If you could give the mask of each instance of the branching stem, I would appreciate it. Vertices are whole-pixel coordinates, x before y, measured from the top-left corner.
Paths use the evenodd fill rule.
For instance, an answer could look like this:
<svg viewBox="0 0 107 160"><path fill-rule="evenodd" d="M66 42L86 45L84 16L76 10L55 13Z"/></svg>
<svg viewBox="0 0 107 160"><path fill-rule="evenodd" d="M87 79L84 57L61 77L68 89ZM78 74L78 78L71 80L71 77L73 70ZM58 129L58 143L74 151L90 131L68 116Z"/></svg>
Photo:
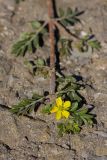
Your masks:
<svg viewBox="0 0 107 160"><path fill-rule="evenodd" d="M54 22L55 26L58 28L61 33L63 32L66 37L71 38L72 36L73 40L81 39L79 37L73 33L69 31L55 19Z"/></svg>

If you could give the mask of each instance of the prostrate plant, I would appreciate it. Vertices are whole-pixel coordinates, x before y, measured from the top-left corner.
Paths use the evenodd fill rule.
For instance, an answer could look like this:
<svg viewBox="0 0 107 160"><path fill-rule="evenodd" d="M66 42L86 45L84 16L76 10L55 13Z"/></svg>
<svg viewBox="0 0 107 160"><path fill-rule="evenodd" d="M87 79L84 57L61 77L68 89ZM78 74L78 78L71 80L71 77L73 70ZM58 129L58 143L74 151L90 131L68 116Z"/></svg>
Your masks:
<svg viewBox="0 0 107 160"><path fill-rule="evenodd" d="M54 16L53 1L51 0L47 0L48 11L49 19L46 21L40 21L36 20L31 22L32 30L30 33L26 33L22 34L18 41L13 45L12 49L12 53L19 57L19 55L24 56L28 52L35 52L39 48L44 47L45 43L44 39L49 35L50 43L50 66L46 66L46 61L40 58L32 61L26 61L25 63L31 67L33 65L33 72L36 71L38 75L38 71L45 71L49 73L50 77L50 90L48 94L41 95L35 94L29 99L25 99L21 101L17 104L12 107L11 111L18 115L26 115L37 108L41 105L44 106L42 111L43 113L52 114L54 113L56 115L57 125L60 135L62 135L65 133L77 133L81 131L82 125L93 124L94 115L90 114L86 104L83 97L80 95L79 91L84 85L79 83L73 76L63 76L57 72L56 64L56 60L57 56L55 57L56 48L54 47L58 46L58 50L61 55L69 55L72 48L73 39L75 42L77 39L77 48L81 51L88 51L88 47L99 50L101 46L99 42L90 34L83 37L79 37L78 34L73 34L67 27L71 25L75 25L79 20L78 16L83 13L77 10L73 10L69 8L65 11L62 9L59 10L59 16L57 17ZM59 31L59 36L56 40L55 33L56 30ZM64 37L61 33L62 29L65 34ZM58 45L55 44L58 43Z"/></svg>

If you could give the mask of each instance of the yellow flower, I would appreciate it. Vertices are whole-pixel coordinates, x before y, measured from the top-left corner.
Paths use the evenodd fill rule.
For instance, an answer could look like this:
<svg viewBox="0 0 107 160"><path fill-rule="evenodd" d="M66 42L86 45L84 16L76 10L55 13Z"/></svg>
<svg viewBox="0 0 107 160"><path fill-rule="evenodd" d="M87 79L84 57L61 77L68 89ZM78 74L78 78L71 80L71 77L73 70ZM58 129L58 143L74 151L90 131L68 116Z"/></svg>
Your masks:
<svg viewBox="0 0 107 160"><path fill-rule="evenodd" d="M56 100L56 105L52 107L51 113L56 113L56 119L59 120L63 117L68 118L70 114L69 111L68 111L71 105L71 103L72 102L68 101L63 102L61 97L58 97Z"/></svg>

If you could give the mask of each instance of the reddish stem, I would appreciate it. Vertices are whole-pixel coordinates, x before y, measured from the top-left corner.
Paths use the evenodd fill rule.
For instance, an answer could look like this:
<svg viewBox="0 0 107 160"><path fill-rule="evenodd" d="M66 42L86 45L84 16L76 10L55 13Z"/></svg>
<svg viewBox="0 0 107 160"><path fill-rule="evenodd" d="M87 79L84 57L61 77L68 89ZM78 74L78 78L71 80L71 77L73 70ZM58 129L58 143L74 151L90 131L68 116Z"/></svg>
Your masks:
<svg viewBox="0 0 107 160"><path fill-rule="evenodd" d="M54 13L53 4L52 0L47 0L48 12L49 19L49 23L48 26L49 24L49 29L50 43L50 95L53 97L55 93L55 78L56 80L55 73L55 37L54 33L55 31L55 26L53 18L54 18Z"/></svg>

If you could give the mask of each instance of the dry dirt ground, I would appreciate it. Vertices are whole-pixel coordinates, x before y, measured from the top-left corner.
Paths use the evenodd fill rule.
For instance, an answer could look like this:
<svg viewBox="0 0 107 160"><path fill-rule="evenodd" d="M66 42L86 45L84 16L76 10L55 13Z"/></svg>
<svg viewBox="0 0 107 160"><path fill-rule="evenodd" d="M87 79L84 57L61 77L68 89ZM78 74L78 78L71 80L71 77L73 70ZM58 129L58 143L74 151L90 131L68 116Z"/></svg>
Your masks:
<svg viewBox="0 0 107 160"><path fill-rule="evenodd" d="M28 31L29 27L28 22L37 18L40 19L47 19L47 9L46 5L45 0L26 0L23 2L21 2L17 5L14 0L0 0L0 160L107 160L107 0L57 0L57 8L62 7L64 8L68 6L72 8L78 7L80 10L84 10L85 12L81 17L82 25L83 23L84 30L88 30L90 26L98 39L101 41L102 45L100 52L95 52L87 58L82 56L75 58L71 55L71 57L64 59L62 59L61 64L65 66L65 71L70 74L74 74L82 76L84 80L92 85L94 89L87 87L82 93L85 97L88 103L95 106L93 113L97 115L97 124L92 128L84 128L82 132L78 135L66 135L60 139L57 134L53 128L53 124L49 122L50 117L43 117L39 111L30 118L26 117L18 117L12 114L8 111L8 107L18 102L20 98L29 97L31 96L32 92L37 91L40 93L44 90L48 90L48 80L41 77L33 77L29 72L27 68L23 65L24 58L20 57L17 58L10 54L11 46L13 43L19 36L22 31ZM45 47L42 51L38 51L38 55L48 54L49 50Z"/></svg>

